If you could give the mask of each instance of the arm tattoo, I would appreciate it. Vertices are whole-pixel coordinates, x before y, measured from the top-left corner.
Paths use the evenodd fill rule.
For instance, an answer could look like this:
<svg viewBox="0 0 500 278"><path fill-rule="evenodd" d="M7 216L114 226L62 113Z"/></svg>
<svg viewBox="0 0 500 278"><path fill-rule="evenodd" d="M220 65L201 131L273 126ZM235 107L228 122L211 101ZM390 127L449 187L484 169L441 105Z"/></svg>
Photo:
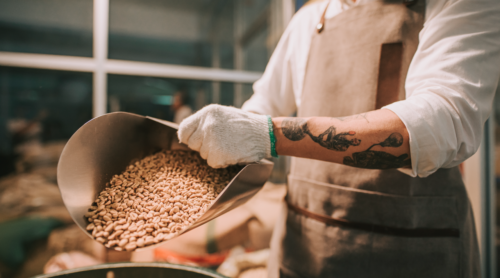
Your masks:
<svg viewBox="0 0 500 278"><path fill-rule="evenodd" d="M358 146L362 141L356 138L351 139L345 138L348 136L354 136L356 133L352 131L336 134L336 127L330 126L327 130L318 136L315 136L307 130L307 134L311 137L312 140L320 145L325 148L340 151L345 151L351 146ZM326 135L326 139L324 138Z"/></svg>
<svg viewBox="0 0 500 278"><path fill-rule="evenodd" d="M399 168L407 166L411 166L411 161L408 157L408 154L404 154L399 156L395 156L386 152L380 151L374 151L370 150L375 146L388 147L400 147L403 143L403 136L399 133L393 133L386 139L380 143L374 144L364 151L360 152L353 153L352 157L346 156L344 157L343 164L356 167L370 169L384 169Z"/></svg>
<svg viewBox="0 0 500 278"><path fill-rule="evenodd" d="M403 136L399 133L393 133L383 141L372 145L364 151L352 153L352 157L348 156L344 156L343 164L356 167L368 169L388 169L399 168L407 166L411 166L411 161L407 153L399 156L395 156L389 153L381 151L373 151L372 148L376 146L397 148L403 144ZM281 126L282 131L285 137L292 141L300 141L308 135L312 140L327 149L339 151L345 151L351 146L360 146L361 140L356 138L348 139L347 136L354 136L357 132L351 131L337 134L335 126L331 126L326 130L317 136L313 135L310 131L306 120L299 118L287 118L282 121ZM360 114L352 117L340 118L335 118L342 120L350 120L362 118L369 122L365 114Z"/></svg>
<svg viewBox="0 0 500 278"><path fill-rule="evenodd" d="M314 136L310 131L307 124L306 120L299 118L287 118L282 121L281 125L282 131L285 137L292 141L298 141L303 139L307 134L315 142L325 148L338 151L345 151L351 146L358 146L362 141L356 138L348 139L347 136L354 136L356 133L353 131L346 132L337 134L335 126L331 126L326 130L318 136Z"/></svg>
<svg viewBox="0 0 500 278"><path fill-rule="evenodd" d="M292 141L298 141L304 138L305 136L304 130L307 129L307 121L303 119L299 118L287 118L282 121L281 126L282 131L285 137Z"/></svg>

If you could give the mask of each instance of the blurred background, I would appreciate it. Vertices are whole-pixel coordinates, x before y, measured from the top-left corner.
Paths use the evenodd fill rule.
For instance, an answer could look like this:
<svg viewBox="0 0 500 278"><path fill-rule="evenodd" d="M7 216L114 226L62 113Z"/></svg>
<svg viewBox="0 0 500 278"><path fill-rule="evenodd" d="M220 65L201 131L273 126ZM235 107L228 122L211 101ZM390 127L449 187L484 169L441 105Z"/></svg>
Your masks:
<svg viewBox="0 0 500 278"><path fill-rule="evenodd" d="M123 261L149 262L158 261L178 263L215 269L229 257L264 250L252 271L233 271L232 277L265 277L266 250L284 191L288 162L286 156L277 160L270 182L252 202L171 242L160 249L141 253L113 252L95 243L76 226L64 207L57 186L56 172L58 159L66 142L77 129L92 118L111 112L124 111L178 122L208 104L215 103L240 107L252 94L252 83L262 75L268 60L288 22L304 1L293 0L0 0L0 277L25 277L99 263Z"/></svg>
<svg viewBox="0 0 500 278"><path fill-rule="evenodd" d="M275 46L296 8L296 1L243 0L239 1L195 0L184 1L164 0L116 0L104 1L22 0L18 1L0 0L0 133L2 165L0 175L14 171L16 158L27 145L43 144L66 141L81 125L92 118L109 112L124 111L175 121L177 111L178 120L210 103L239 106L252 95L252 83L260 77ZM274 178L283 182L283 167L278 167Z"/></svg>
<svg viewBox="0 0 500 278"><path fill-rule="evenodd" d="M215 103L240 107L252 94L252 83L260 77L281 35L292 16L307 0L0 0L0 277L29 277L42 273L107 262L128 261L142 262L163 261L216 269L226 260L231 271L224 273L232 277L265 277L265 265L269 240L285 190L283 186L288 169L288 158L282 156L275 160L275 167L270 181L259 194L246 205L155 250L131 253L110 251L95 243L76 227L66 211L57 188L56 171L59 156L66 142L79 127L94 117L119 110L178 122L208 104ZM488 121L482 146L476 155L464 163L462 169L473 205L481 249L484 277L496 277L496 251L500 242L498 203L497 189L500 181L500 140L500 98L497 94L494 106L495 116Z"/></svg>

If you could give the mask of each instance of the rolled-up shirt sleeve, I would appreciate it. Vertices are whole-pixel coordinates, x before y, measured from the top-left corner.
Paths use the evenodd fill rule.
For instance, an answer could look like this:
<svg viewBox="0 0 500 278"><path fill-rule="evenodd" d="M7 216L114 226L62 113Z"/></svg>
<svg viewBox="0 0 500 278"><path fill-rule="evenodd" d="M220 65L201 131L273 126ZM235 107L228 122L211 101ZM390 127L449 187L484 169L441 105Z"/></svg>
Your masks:
<svg viewBox="0 0 500 278"><path fill-rule="evenodd" d="M410 145L412 165L410 176L426 177L441 168L449 168L458 165L476 152L482 139L484 124L491 112L493 100L500 76L500 1L482 0L457 0L450 4L432 18L427 20L420 34L420 43L410 66L406 81L406 99L384 107L396 113L406 126L410 136Z"/></svg>

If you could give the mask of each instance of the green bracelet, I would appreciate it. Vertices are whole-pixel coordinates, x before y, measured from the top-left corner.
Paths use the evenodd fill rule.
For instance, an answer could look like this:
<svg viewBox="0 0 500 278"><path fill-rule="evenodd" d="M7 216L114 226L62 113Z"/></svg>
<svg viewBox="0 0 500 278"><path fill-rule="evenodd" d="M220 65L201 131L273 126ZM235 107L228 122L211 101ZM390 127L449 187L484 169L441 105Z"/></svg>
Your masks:
<svg viewBox="0 0 500 278"><path fill-rule="evenodd" d="M271 145L271 155L274 157L278 158L278 156L276 150L276 138L274 134L272 120L270 115L267 115L268 121L269 132Z"/></svg>

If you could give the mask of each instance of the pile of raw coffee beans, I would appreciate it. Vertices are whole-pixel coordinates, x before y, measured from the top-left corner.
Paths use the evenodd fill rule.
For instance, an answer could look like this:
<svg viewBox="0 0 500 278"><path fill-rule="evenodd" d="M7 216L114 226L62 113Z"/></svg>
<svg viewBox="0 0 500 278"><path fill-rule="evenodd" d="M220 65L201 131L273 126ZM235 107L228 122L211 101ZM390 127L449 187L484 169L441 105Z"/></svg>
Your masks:
<svg viewBox="0 0 500 278"><path fill-rule="evenodd" d="M160 151L128 166L122 174L113 176L111 180L101 192L85 216L89 223L87 229L97 241L108 247L120 251L125 250L129 251L166 240L170 239L188 227L205 212L224 188L238 172L241 167L233 166L222 169L213 169L201 158L197 152L189 151Z"/></svg>

